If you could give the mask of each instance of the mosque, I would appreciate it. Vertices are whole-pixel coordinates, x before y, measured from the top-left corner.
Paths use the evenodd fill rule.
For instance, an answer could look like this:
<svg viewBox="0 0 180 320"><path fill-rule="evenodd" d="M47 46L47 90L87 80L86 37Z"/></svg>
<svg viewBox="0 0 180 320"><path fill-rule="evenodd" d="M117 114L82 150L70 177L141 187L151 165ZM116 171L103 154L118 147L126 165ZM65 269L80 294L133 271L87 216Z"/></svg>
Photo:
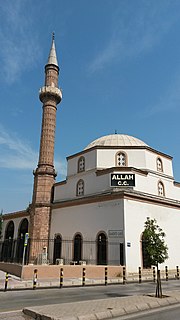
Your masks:
<svg viewBox="0 0 180 320"><path fill-rule="evenodd" d="M56 172L54 166L54 155L56 116L57 107L62 98L62 93L58 86L59 68L56 53L54 35L49 56L45 69L45 85L40 89L39 98L43 105L42 126L40 142L39 159L37 167L34 171L34 182L32 202L26 210L3 215L3 236L0 246L0 261L37 264L80 264L125 266L130 271L136 271L139 266L143 268L151 268L145 255L143 236L144 224L147 218L155 218L166 235L165 241L168 247L168 253L169 257L166 263L173 270L180 262L180 252L178 244L180 240L180 183L176 182L173 175L172 157L153 148L137 138L123 134L114 134L101 137L91 142L81 151L67 157L67 176L65 181L55 182Z"/></svg>

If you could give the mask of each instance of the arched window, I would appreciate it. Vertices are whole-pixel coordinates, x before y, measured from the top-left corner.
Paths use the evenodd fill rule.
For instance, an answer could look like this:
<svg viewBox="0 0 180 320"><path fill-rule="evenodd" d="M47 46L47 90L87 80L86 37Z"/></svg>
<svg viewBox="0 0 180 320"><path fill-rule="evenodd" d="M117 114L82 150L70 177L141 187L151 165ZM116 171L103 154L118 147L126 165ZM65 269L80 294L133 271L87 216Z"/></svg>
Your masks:
<svg viewBox="0 0 180 320"><path fill-rule="evenodd" d="M83 156L79 158L78 163L78 172L86 171L85 170L85 159Z"/></svg>
<svg viewBox="0 0 180 320"><path fill-rule="evenodd" d="M57 262L56 260L61 258L62 243L62 239L61 235L57 234L59 235L55 235L54 242L54 249L53 260L53 264L56 264Z"/></svg>
<svg viewBox="0 0 180 320"><path fill-rule="evenodd" d="M127 166L127 157L125 153L123 152L118 152L116 155L116 166L120 167L125 166Z"/></svg>
<svg viewBox="0 0 180 320"><path fill-rule="evenodd" d="M165 192L164 185L160 180L158 183L158 195L163 197L164 195L165 197Z"/></svg>
<svg viewBox="0 0 180 320"><path fill-rule="evenodd" d="M74 245L73 260L77 262L78 264L82 259L82 238L81 234L76 234L74 238Z"/></svg>
<svg viewBox="0 0 180 320"><path fill-rule="evenodd" d="M142 245L142 256L143 268L151 268L150 256L149 255L146 248L147 242L145 237L143 233L142 235L141 243Z"/></svg>
<svg viewBox="0 0 180 320"><path fill-rule="evenodd" d="M5 240L8 239L13 239L14 235L14 222L12 221L10 221L7 226L6 229L5 236Z"/></svg>
<svg viewBox="0 0 180 320"><path fill-rule="evenodd" d="M102 232L98 234L97 241L97 264L100 265L106 265L107 263L107 238L105 233Z"/></svg>
<svg viewBox="0 0 180 320"><path fill-rule="evenodd" d="M84 182L82 179L78 181L76 188L76 194L77 196L81 196L84 195Z"/></svg>
<svg viewBox="0 0 180 320"><path fill-rule="evenodd" d="M14 240L13 242L14 234L14 222L12 221L10 221L7 226L6 228L5 235L5 240L3 246L3 251L2 255L3 261L7 262L5 261L12 262L13 260L13 246Z"/></svg>
<svg viewBox="0 0 180 320"><path fill-rule="evenodd" d="M22 237L20 238L24 237L27 232L28 234L28 221L25 217L20 223L18 235L18 237Z"/></svg>
<svg viewBox="0 0 180 320"><path fill-rule="evenodd" d="M159 158L157 158L157 171L163 172L163 167L162 160Z"/></svg>
<svg viewBox="0 0 180 320"><path fill-rule="evenodd" d="M16 262L21 263L23 259L24 245L25 238L25 234L28 233L28 221L25 217L20 223L18 233L17 243L16 252ZM27 255L27 250L25 252L25 261L26 263ZM27 246L25 247L27 248Z"/></svg>

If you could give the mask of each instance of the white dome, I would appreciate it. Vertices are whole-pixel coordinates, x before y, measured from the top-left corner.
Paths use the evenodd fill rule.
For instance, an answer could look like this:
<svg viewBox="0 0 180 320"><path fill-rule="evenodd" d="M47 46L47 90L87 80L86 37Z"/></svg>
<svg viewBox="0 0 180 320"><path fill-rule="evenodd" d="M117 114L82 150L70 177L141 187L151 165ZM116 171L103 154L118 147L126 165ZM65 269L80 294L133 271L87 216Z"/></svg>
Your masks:
<svg viewBox="0 0 180 320"><path fill-rule="evenodd" d="M114 134L110 135L107 135L99 138L91 142L85 149L85 150L91 148L95 146L106 146L113 147L136 146L148 146L146 143L139 139L132 136L121 134Z"/></svg>

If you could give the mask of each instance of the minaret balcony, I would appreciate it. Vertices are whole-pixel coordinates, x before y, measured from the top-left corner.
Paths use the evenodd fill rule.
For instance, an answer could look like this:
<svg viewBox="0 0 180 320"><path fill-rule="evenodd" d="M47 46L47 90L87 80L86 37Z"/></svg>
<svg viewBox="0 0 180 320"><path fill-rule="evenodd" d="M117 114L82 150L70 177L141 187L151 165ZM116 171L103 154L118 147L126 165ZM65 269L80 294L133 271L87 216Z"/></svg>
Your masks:
<svg viewBox="0 0 180 320"><path fill-rule="evenodd" d="M40 97L41 102L45 102L43 101L48 98L49 100L51 97L55 98L57 105L62 99L62 93L61 89L57 88L58 87L46 86L42 86L44 87L40 88L39 95L39 99Z"/></svg>

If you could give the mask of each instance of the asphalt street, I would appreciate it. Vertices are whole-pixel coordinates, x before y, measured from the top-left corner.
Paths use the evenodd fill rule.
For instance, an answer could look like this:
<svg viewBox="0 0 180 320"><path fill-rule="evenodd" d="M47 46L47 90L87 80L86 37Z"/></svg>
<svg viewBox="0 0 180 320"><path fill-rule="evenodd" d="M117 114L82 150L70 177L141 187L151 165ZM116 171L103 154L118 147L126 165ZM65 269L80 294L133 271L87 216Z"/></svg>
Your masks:
<svg viewBox="0 0 180 320"><path fill-rule="evenodd" d="M67 288L57 289L38 289L34 291L32 290L22 290L14 291L0 292L0 312L15 310L21 310L25 307L47 305L81 301L112 298L127 296L147 294L148 293L155 293L155 283L143 283L141 284L113 285L105 286L78 287ZM164 282L162 283L163 290L180 290L180 281L173 280L175 281Z"/></svg>

